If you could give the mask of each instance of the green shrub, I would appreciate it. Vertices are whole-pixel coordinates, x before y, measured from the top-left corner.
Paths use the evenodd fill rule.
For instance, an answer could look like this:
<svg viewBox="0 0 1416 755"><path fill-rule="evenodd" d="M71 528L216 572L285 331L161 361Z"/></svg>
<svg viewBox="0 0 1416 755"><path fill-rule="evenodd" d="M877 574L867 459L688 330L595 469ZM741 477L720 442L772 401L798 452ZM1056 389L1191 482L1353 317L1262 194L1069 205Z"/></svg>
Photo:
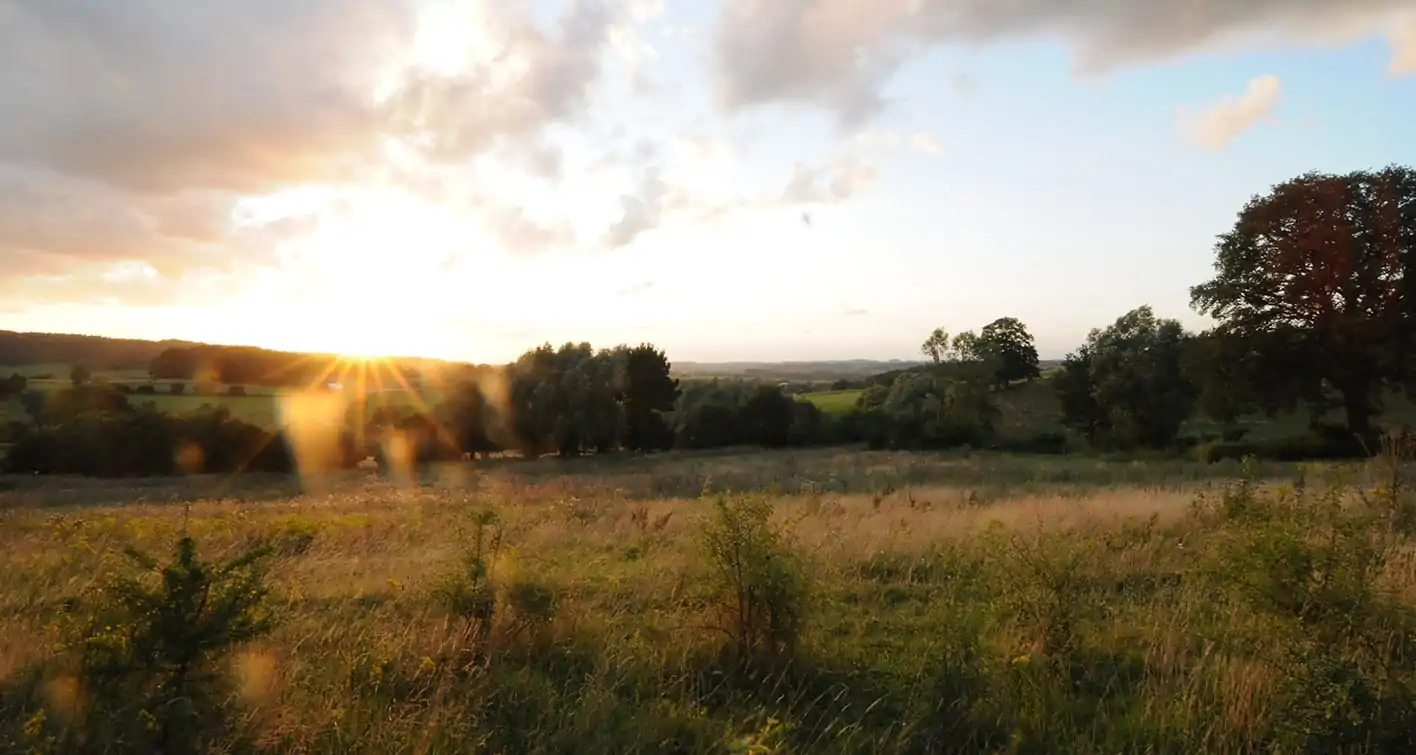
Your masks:
<svg viewBox="0 0 1416 755"><path fill-rule="evenodd" d="M807 611L808 595L806 579L798 558L771 522L773 508L770 500L760 496L746 496L733 499L720 494L714 503L714 512L702 531L702 546L711 574L713 608L719 620L719 628L730 637L731 647L741 662L782 660L795 652Z"/></svg>
<svg viewBox="0 0 1416 755"><path fill-rule="evenodd" d="M134 569L115 578L103 588L87 616L69 615L72 634L58 673L70 675L84 694L81 708L51 719L60 730L50 732L54 740L75 751L207 752L228 731L230 688L222 661L235 647L266 635L277 623L268 601L271 590L262 567L271 550L261 544L227 560L208 562L198 558L196 541L183 534L169 562L162 564L131 547L124 552Z"/></svg>
<svg viewBox="0 0 1416 755"><path fill-rule="evenodd" d="M1409 751L1414 701L1409 643L1416 637L1416 611L1388 586L1389 563L1407 547L1406 535L1393 525L1389 504L1367 493L1339 487L1318 493L1288 488L1269 490L1244 482L1230 487L1221 497L1200 504L1200 513L1218 525L1208 539L1209 557L1205 568L1228 597L1254 616L1266 619L1268 661L1281 670L1278 705L1271 735L1278 752Z"/></svg>
<svg viewBox="0 0 1416 755"><path fill-rule="evenodd" d="M474 662L483 659L496 614L496 597L492 577L492 568L501 546L502 534L496 514L490 510L478 512L473 521L472 545L463 556L459 569L444 579L435 591L450 613L463 620L466 645L463 650Z"/></svg>

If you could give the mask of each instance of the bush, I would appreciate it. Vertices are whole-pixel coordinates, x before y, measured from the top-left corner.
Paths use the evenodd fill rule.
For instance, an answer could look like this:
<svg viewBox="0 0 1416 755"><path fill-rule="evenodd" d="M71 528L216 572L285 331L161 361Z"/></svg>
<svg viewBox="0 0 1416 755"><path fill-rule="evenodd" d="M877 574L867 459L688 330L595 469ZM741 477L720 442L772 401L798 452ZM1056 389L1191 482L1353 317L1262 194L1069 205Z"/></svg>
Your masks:
<svg viewBox="0 0 1416 755"><path fill-rule="evenodd" d="M773 662L787 659L795 653L807 609L807 582L797 556L788 546L770 521L773 509L770 499L757 496L732 499L720 494L715 503L714 512L702 532L702 543L713 586L713 610L718 615L719 627L731 639L731 649L741 663Z"/></svg>
<svg viewBox="0 0 1416 755"><path fill-rule="evenodd" d="M1411 726L1416 723L1416 692L1411 685L1408 644L1416 632L1416 613L1383 577L1407 545L1406 535L1389 514L1410 508L1399 486L1389 485L1374 497L1362 494L1364 505L1353 505L1342 488L1316 494L1301 490L1266 490L1244 481L1227 489L1217 501L1202 501L1197 510L1219 527L1207 539L1207 571L1234 603L1267 620L1264 626L1272 656L1266 659L1282 672L1273 735L1276 752L1409 751Z"/></svg>
<svg viewBox="0 0 1416 755"><path fill-rule="evenodd" d="M148 395L152 395L156 394L156 386L149 384L146 384L135 387L134 391L135 394Z"/></svg>
<svg viewBox="0 0 1416 755"><path fill-rule="evenodd" d="M993 445L994 450L1013 453L1059 455L1067 454L1070 450L1069 438L1065 434L1058 432L1047 432L1026 437L1001 440Z"/></svg>
<svg viewBox="0 0 1416 755"><path fill-rule="evenodd" d="M435 590L451 614L462 620L465 645L463 651L471 656L471 662L477 662L484 658L496 614L496 599L492 568L501 546L501 531L495 511L485 510L476 515L473 521L472 544L464 555L460 569L445 579Z"/></svg>
<svg viewBox="0 0 1416 755"><path fill-rule="evenodd" d="M1310 434L1304 436L1259 442L1249 441L1210 441L1196 445L1192 452L1197 460L1208 463L1214 463L1228 459L1241 459L1247 456L1268 460L1293 462L1311 460L1352 460L1370 458L1377 451L1358 438L1345 434L1324 435Z"/></svg>
<svg viewBox="0 0 1416 755"><path fill-rule="evenodd" d="M245 387L241 385L233 385L228 387L227 394L230 396L244 397L248 394Z"/></svg>
<svg viewBox="0 0 1416 755"><path fill-rule="evenodd" d="M169 384L168 388L170 395L181 395L185 393L187 387L185 383L176 382Z"/></svg>
<svg viewBox="0 0 1416 755"><path fill-rule="evenodd" d="M195 540L183 534L169 562L162 564L131 547L125 553L138 572L122 575L104 587L87 617L69 616L72 634L62 663L85 694L83 705L67 725L51 721L53 740L70 743L74 751L197 752L213 750L217 738L228 732L229 676L220 661L235 647L267 634L277 623L268 602L270 592L262 566L271 551L260 545L225 561L207 562L198 558Z"/></svg>

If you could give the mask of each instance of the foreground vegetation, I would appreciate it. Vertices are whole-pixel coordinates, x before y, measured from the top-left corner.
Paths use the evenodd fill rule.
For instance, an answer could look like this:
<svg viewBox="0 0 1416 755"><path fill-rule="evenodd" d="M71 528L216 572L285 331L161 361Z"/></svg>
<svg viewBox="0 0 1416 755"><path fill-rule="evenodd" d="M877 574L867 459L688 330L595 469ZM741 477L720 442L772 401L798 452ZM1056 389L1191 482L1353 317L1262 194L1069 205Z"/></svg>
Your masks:
<svg viewBox="0 0 1416 755"><path fill-rule="evenodd" d="M418 483L336 476L315 494L277 477L189 478L126 488L102 482L13 481L0 502L0 750L36 752L153 751L174 752L1409 752L1416 721L1412 549L1416 504L1395 453L1360 466L1158 462L827 452L680 455L450 466Z"/></svg>

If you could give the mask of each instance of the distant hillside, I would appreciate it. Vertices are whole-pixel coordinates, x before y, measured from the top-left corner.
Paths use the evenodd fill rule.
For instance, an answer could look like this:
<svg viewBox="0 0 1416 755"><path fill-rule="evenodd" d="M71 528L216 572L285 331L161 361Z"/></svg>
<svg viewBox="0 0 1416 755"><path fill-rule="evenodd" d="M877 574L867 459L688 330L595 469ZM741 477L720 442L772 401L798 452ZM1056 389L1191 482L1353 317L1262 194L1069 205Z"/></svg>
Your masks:
<svg viewBox="0 0 1416 755"><path fill-rule="evenodd" d="M13 367L58 364L83 364L95 370L146 370L151 360L169 348L190 348L200 344L176 340L153 341L136 339L122 339L83 335L0 331L0 366Z"/></svg>
<svg viewBox="0 0 1416 755"><path fill-rule="evenodd" d="M748 377L777 380L827 381L867 377L884 372L906 369L923 363L910 360L874 360L856 359L851 360L794 361L774 362L747 361L733 362L693 362L673 360L673 369L676 375L683 377Z"/></svg>
<svg viewBox="0 0 1416 755"><path fill-rule="evenodd" d="M335 355L269 350L246 346L218 345L169 339L159 341L111 338L101 336L0 331L0 368L53 368L67 375L66 366L81 364L98 373L115 372L157 372L159 377L167 379L191 379L198 373L216 372L216 380L227 383L292 384L308 380L310 374L327 372L326 366L339 357ZM386 360L408 372L432 376L450 369L460 370L474 366L437 359L414 357L396 357Z"/></svg>
<svg viewBox="0 0 1416 755"><path fill-rule="evenodd" d="M192 351L201 363L211 363L219 358L260 361L265 368L270 362L322 360L326 362L334 357L330 355L265 350L247 346L219 345L168 339L159 341L115 338L86 335L0 331L0 367L18 367L83 364L97 371L148 371L157 357L176 351ZM675 375L686 378L744 377L768 380L815 381L857 380L885 373L893 373L923 364L920 360L872 360L864 359L768 362L763 361L699 362L672 360ZM397 357L389 360L427 375L451 368L462 367L464 363L429 358ZM1058 362L1044 361L1044 369Z"/></svg>

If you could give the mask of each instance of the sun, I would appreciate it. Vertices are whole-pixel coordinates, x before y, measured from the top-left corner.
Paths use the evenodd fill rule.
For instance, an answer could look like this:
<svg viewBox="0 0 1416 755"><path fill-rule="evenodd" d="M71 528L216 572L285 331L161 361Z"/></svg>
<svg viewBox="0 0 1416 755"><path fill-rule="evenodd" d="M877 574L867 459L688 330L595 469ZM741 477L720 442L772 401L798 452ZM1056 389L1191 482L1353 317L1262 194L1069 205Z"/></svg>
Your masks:
<svg viewBox="0 0 1416 755"><path fill-rule="evenodd" d="M478 229L452 208L428 201L402 189L365 187L332 189L317 197L307 191L269 199L264 209L271 214L304 217L310 228L280 244L280 266L264 285L249 293L238 309L254 319L258 341L270 347L362 357L434 355L449 348L441 323L456 308L460 281L452 271L459 258L478 248Z"/></svg>

